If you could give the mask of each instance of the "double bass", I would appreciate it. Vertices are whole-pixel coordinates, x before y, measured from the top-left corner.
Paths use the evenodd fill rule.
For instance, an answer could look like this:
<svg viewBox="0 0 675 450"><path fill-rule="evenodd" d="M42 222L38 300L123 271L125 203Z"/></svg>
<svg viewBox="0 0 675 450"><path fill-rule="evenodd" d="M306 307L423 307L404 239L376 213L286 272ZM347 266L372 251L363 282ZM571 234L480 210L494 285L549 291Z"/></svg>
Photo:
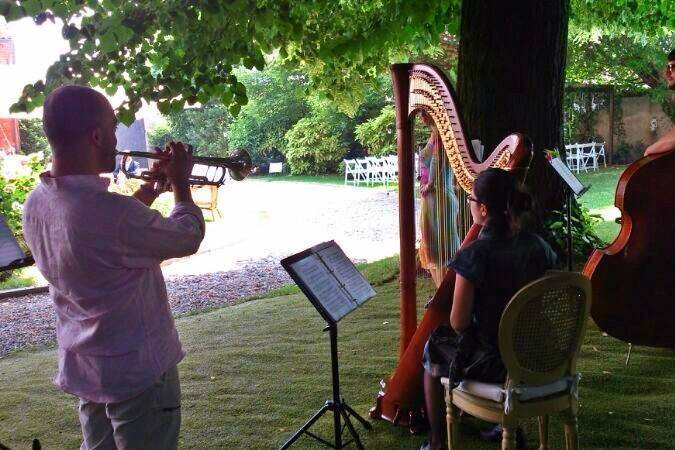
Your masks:
<svg viewBox="0 0 675 450"><path fill-rule="evenodd" d="M593 296L591 314L596 324L610 335L619 339L633 344L654 347L675 348L675 248L675 161L675 151L665 154L645 157L631 164L620 177L616 188L615 205L621 212L621 228L617 237L607 248L595 250L588 259L582 273L591 279Z"/></svg>
<svg viewBox="0 0 675 450"><path fill-rule="evenodd" d="M463 122L455 100L456 96L445 74L435 66L423 64L393 64L391 68L396 110L397 145L399 176L400 280L400 336L399 363L393 374L387 381L383 381L376 405L370 412L371 417L387 420L395 424L415 428L423 408L423 370L421 362L424 345L435 328L449 317L452 294L454 290L455 273L448 268L440 285L433 296L421 321L417 323L416 308L416 275L417 271L415 243L416 239L415 220L413 129L415 115L424 110L432 119L437 127L447 163L452 171L457 187L460 210L458 221L462 247L477 239L481 226L471 223L466 200L472 189L473 181L480 172L490 167L495 167L515 171L517 176L524 177L531 158L531 149L525 136L518 133L507 136L484 161L479 162L465 136Z"/></svg>

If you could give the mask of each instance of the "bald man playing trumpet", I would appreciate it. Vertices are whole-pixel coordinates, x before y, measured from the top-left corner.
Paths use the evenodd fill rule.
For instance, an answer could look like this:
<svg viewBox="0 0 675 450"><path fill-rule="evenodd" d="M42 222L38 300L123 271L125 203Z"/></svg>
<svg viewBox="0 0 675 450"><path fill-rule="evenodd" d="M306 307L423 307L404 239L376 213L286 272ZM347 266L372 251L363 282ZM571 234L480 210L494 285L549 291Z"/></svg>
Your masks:
<svg viewBox="0 0 675 450"><path fill-rule="evenodd" d="M64 86L52 92L44 101L43 126L52 150L52 170L40 175L40 183L27 199L23 211L24 234L38 267L49 283L57 317L58 372L54 381L59 388L79 398L79 415L83 437L82 449L176 449L180 427L180 386L177 367L184 355L170 310L160 263L164 260L196 253L204 236L205 226L201 211L192 201L188 180L192 167L192 154L180 143L170 143L164 152L171 157L156 164L152 170L170 185L176 205L167 219L149 207L161 192L154 183L146 183L131 197L108 192L109 180L98 175L114 171L117 121L112 107L104 96L88 87Z"/></svg>

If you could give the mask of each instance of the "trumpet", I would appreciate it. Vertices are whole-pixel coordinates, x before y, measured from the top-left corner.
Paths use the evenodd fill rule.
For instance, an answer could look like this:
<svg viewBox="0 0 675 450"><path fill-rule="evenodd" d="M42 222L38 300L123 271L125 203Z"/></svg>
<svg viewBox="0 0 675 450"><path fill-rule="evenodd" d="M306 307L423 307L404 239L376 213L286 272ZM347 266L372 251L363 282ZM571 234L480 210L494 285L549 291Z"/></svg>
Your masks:
<svg viewBox="0 0 675 450"><path fill-rule="evenodd" d="M226 174L229 170L230 177L236 181L240 181L247 177L255 167L248 152L243 149L239 149L229 156L224 158L216 157L207 157L193 156L192 158L194 165L191 174L188 179L190 185L195 186L206 185L221 186L225 181ZM127 164L128 159L133 157L163 160L169 159L170 156L157 153L141 151L118 151L115 153L123 158L120 163L121 170L127 178L132 178L141 179L147 182L152 181L160 181L158 174L147 171L143 171L139 173L129 172L127 168Z"/></svg>

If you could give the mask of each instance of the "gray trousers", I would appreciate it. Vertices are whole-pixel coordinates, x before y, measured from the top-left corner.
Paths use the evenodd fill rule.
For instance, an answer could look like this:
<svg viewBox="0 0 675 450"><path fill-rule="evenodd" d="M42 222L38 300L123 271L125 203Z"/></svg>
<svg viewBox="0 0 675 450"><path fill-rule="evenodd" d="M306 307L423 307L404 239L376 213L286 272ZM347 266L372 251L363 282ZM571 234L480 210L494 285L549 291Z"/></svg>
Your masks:
<svg viewBox="0 0 675 450"><path fill-rule="evenodd" d="M83 437L83 442L79 450L173 450L177 448L181 420L180 399L180 385L177 366L169 370L149 388L138 396L122 402L102 404L80 399L79 414Z"/></svg>

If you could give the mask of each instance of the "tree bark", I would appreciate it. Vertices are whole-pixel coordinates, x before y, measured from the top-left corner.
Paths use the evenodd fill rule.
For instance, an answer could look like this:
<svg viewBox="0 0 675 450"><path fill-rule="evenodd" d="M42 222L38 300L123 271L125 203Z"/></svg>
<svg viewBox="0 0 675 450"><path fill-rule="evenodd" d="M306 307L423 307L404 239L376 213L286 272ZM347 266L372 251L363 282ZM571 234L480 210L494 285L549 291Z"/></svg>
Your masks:
<svg viewBox="0 0 675 450"><path fill-rule="evenodd" d="M513 2L494 0L463 0L462 7L458 75L458 94L468 135L483 142L486 150L491 149L510 133L521 132L529 136L534 144L534 157L526 182L539 207L545 210L561 207L564 197L560 181L545 160L543 150L557 148L564 154L561 129L569 10L569 0L520 0Z"/></svg>

